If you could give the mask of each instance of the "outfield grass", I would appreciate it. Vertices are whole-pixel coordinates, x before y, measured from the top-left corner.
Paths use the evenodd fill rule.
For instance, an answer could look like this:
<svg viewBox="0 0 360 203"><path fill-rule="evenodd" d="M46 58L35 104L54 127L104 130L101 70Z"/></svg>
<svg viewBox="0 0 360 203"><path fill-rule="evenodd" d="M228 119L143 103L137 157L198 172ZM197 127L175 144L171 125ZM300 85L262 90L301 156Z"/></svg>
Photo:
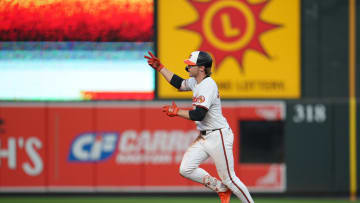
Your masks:
<svg viewBox="0 0 360 203"><path fill-rule="evenodd" d="M0 197L0 202L3 203L220 203L219 199L215 197L51 197L47 196L41 197L42 196L35 197L29 196L31 197ZM255 198L255 203L360 203L360 201L351 201L347 199L313 198ZM234 197L232 197L231 203L240 203L240 201Z"/></svg>

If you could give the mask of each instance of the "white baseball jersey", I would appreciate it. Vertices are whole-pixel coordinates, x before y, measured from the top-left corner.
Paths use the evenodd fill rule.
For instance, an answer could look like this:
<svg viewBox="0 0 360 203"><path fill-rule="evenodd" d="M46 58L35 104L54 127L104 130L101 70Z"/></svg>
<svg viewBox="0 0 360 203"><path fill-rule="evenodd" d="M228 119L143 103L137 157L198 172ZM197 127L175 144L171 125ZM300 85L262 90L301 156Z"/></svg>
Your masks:
<svg viewBox="0 0 360 203"><path fill-rule="evenodd" d="M201 106L209 110L202 121L196 121L197 127L200 131L205 130L216 130L204 135L201 134L187 150L185 153L181 163L179 172L184 177L202 184L212 190L218 192L224 192L229 189L244 203L254 203L254 202L247 188L243 183L236 175L234 169L233 147L234 135L222 113L221 107L221 103L218 92L218 88L215 82L212 78L208 77L202 80L198 85L196 79L192 77L183 81L180 90L183 91L193 91L193 106ZM221 182L203 169L198 166L210 157L213 157L218 174L221 179Z"/></svg>
<svg viewBox="0 0 360 203"><path fill-rule="evenodd" d="M229 127L226 118L222 115L221 102L219 95L218 88L216 83L211 77L207 77L198 84L195 78L191 77L191 78L184 80L182 86L180 90L183 91L188 91L193 90L193 97L192 101L193 107L200 106L207 109L208 111L205 117L202 121L196 121L197 129L201 131L206 130L211 130L225 128Z"/></svg>

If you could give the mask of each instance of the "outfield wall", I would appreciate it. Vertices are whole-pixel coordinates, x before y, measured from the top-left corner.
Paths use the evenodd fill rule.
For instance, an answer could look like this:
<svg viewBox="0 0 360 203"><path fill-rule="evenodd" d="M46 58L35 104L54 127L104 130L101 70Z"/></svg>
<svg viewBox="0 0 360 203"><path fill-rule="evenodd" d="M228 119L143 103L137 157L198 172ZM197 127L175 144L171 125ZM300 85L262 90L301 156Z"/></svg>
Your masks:
<svg viewBox="0 0 360 203"><path fill-rule="evenodd" d="M157 191L164 192L174 191L179 192L204 191L205 187L181 177L178 172L183 153L198 135L194 123L180 118L171 118L163 114L161 110L162 103L156 102L110 103L92 103L19 103L0 103L0 117L2 121L0 139L0 192L53 191L71 192L76 191L95 191L110 192L114 191L135 192ZM234 145L235 165L236 173L252 191L263 192L286 192L286 165L283 158L283 151L276 151L276 158L270 158L262 163L251 157L243 156L244 162L241 161L240 127L244 122L244 128L248 131L257 127L257 123L268 122L283 123L285 116L285 106L283 102L238 102L226 103L223 110L235 135ZM216 169L211 159L201 166L212 174L216 175ZM283 130L283 125L276 124L279 132ZM278 144L283 150L283 142ZM189 103L178 102L183 106ZM281 139L280 133L274 136ZM260 136L267 136L260 132ZM251 144L251 140L246 142Z"/></svg>
<svg viewBox="0 0 360 203"><path fill-rule="evenodd" d="M0 192L147 192L151 191L164 192L182 192L209 191L202 186L187 180L179 175L178 170L183 153L196 137L198 133L193 122L178 118L169 118L161 112L161 106L171 102L120 102L104 103L100 102L76 103L0 103ZM349 192L348 106L346 102L336 101L306 101L263 101L223 102L223 111L235 135L234 147L235 169L238 176L253 192L288 193L324 193L343 194ZM216 174L214 163L210 160L201 166L212 174ZM176 102L181 106L187 106L189 102Z"/></svg>

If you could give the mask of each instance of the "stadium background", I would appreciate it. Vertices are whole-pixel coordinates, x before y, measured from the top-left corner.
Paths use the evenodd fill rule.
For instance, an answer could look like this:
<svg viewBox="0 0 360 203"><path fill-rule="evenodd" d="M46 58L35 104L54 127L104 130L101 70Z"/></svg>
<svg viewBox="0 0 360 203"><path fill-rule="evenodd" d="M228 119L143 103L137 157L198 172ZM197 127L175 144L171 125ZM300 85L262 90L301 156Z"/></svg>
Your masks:
<svg viewBox="0 0 360 203"><path fill-rule="evenodd" d="M2 201L15 201L17 194L63 195L67 194L110 195L103 198L108 201L135 202L148 201L153 198L157 201L175 202L179 193L193 196L210 195L202 201L217 201L213 194L200 186L184 179L178 175L179 160L196 133L194 124L180 119L169 119L160 113L160 107L174 99L182 106L190 106L191 95L180 95L152 71L140 77L135 76L150 70L142 56L149 50L155 51L169 68L185 77L182 61L193 49L208 48L216 59L214 77L218 81L223 102L223 110L235 134L234 153L237 173L254 194L256 202L296 202L296 199L262 199L261 195L335 197L335 199L316 199L315 201L336 202L338 197L355 199L358 192L358 118L359 73L356 69L359 43L356 36L359 25L359 3L355 0L307 0L237 1L242 5L261 5L251 10L258 21L271 26L255 31L258 40L251 41L252 45L239 48L232 52L211 47L211 42L196 23L216 1L128 1L124 0L92 1L58 1L54 0L14 1L1 2L0 9L0 68L2 79L0 90L0 189ZM48 80L35 75L49 69L56 69L59 62L68 64ZM84 83L97 85L80 86L76 96L67 92L78 84L70 79L73 74ZM228 8L228 17L235 27L245 28L233 16L234 8ZM215 29L221 29L222 23L229 21L219 13L218 22L210 25ZM203 166L214 174L214 167L210 159ZM143 194L144 198L127 199L122 196ZM88 82L81 76L94 70L95 75L84 75L92 78ZM48 197L52 202L63 201L65 197ZM72 70L85 67L84 71L77 75ZM46 69L36 70L37 66L48 64ZM105 77L111 78L112 82L105 86L100 85L107 82ZM248 81L247 87L245 83L236 86L236 81ZM298 202L310 202L313 200L299 198ZM132 76L125 73L130 69L135 71ZM30 78L41 83L26 82ZM154 79L144 83L146 76ZM105 69L109 72L95 76ZM232 43L236 38L229 38L227 42ZM249 15L238 17L247 20ZM130 82L144 85L138 87ZM235 86L244 91L230 88ZM261 89L251 89L255 85ZM112 200L111 195L119 195ZM155 193L160 197L151 197ZM215 33L218 38L222 33Z"/></svg>

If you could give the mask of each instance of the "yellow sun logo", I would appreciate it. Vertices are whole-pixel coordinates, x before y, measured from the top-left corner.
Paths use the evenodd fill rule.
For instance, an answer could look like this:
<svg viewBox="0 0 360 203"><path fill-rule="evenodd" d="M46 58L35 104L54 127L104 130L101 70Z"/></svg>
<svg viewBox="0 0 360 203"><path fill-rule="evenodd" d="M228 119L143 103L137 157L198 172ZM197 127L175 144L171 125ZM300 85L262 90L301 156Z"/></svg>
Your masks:
<svg viewBox="0 0 360 203"><path fill-rule="evenodd" d="M269 58L270 57L263 47L259 39L260 35L272 29L279 27L278 25L266 22L260 17L261 13L269 2L270 1L264 1L253 5L246 0L214 0L210 1L188 0L196 9L199 14L199 19L191 24L183 26L182 28L195 31L202 35L203 40L199 48L199 50L209 51L215 59L216 63L215 70L227 56L231 56L237 59L241 69L243 70L243 57L246 51L251 49L256 51Z"/></svg>

